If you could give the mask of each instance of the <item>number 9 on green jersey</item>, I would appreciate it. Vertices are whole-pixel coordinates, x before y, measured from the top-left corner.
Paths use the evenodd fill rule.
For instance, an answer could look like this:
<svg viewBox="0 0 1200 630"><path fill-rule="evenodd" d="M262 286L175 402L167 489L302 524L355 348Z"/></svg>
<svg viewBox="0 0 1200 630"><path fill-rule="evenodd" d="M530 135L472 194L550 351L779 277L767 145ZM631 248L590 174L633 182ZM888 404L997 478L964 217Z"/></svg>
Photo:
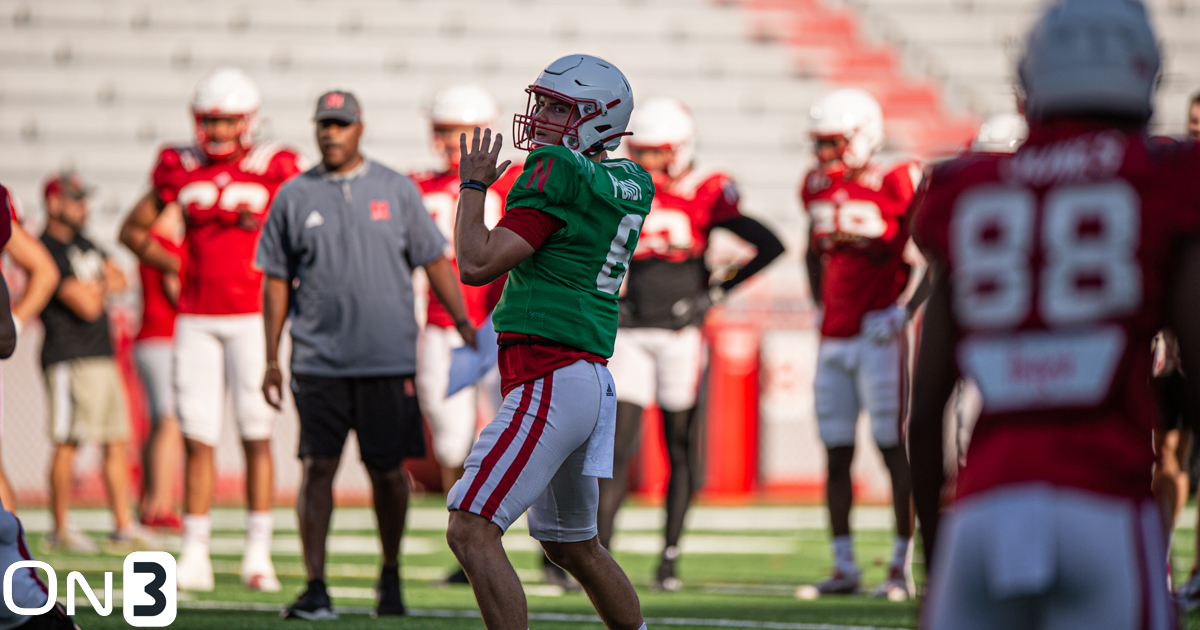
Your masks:
<svg viewBox="0 0 1200 630"><path fill-rule="evenodd" d="M538 336L605 357L612 355L618 320L618 293L654 195L653 179L642 167L627 159L602 160L599 164L562 146L544 146L532 152L507 199L507 208L530 208L551 214L566 223L529 258L510 271L504 292L493 317L496 330Z"/></svg>

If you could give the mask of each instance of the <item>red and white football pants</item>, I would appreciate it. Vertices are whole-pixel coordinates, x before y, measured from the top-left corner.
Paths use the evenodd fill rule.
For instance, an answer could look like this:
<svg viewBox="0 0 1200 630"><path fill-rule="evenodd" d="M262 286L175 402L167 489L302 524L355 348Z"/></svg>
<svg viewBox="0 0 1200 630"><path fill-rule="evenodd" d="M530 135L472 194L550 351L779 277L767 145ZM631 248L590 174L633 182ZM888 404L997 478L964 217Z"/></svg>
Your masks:
<svg viewBox="0 0 1200 630"><path fill-rule="evenodd" d="M1173 605L1167 586L1166 552L1158 508L1153 501L1111 497L1075 489L1033 483L1007 486L972 496L955 504L940 529L935 568L926 602L924 627L934 630L1007 630L1015 628L1038 628L1049 630L1163 630L1176 627Z"/></svg>
<svg viewBox="0 0 1200 630"><path fill-rule="evenodd" d="M541 379L516 387L506 396L497 417L485 427L467 458L464 475L446 496L449 510L464 510L486 518L505 531L527 510L530 535L537 540L553 542L581 542L597 536L596 516L599 498L597 477L583 474L588 451L593 440L608 440L606 452L611 466L615 423L615 397L612 379L604 365L579 361Z"/></svg>

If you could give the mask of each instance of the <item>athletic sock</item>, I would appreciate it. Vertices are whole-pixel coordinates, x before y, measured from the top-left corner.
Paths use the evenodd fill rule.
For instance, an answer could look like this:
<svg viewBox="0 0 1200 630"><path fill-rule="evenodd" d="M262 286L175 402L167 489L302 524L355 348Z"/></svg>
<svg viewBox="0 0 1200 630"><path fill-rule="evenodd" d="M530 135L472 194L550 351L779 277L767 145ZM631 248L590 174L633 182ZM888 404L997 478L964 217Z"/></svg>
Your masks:
<svg viewBox="0 0 1200 630"><path fill-rule="evenodd" d="M852 539L850 535L834 536L832 545L834 554L835 565L839 571L847 575L854 574L858 572L854 559Z"/></svg>
<svg viewBox="0 0 1200 630"><path fill-rule="evenodd" d="M208 549L211 532L211 518L209 514L198 515L185 514L183 518L183 541L185 545L198 545Z"/></svg>
<svg viewBox="0 0 1200 630"><path fill-rule="evenodd" d="M273 513L268 511L247 512L246 525L247 534L246 541L247 548L256 547L261 547L270 548L271 541L273 530Z"/></svg>
<svg viewBox="0 0 1200 630"><path fill-rule="evenodd" d="M907 567L911 556L912 546L912 538L898 537L894 540L892 567Z"/></svg>

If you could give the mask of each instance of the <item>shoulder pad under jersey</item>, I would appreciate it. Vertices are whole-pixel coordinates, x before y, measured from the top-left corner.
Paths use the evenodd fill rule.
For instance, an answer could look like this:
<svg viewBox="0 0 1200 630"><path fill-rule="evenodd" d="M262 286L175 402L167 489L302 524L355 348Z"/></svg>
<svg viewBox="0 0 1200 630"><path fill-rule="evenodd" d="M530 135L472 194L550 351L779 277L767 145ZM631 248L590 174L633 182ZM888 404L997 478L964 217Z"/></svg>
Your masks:
<svg viewBox="0 0 1200 630"><path fill-rule="evenodd" d="M239 168L245 172L260 175L265 175L272 170L272 165L281 160L291 162L283 168L290 175L304 170L303 161L299 154L292 150L282 143L272 141L255 145L239 163Z"/></svg>

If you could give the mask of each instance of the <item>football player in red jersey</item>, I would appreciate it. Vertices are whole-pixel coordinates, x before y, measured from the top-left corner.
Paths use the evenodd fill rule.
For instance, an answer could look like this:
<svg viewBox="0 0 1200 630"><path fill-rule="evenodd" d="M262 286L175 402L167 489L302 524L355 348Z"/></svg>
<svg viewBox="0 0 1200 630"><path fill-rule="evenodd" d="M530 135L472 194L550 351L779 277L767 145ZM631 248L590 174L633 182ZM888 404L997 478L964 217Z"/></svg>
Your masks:
<svg viewBox="0 0 1200 630"><path fill-rule="evenodd" d="M422 331L418 360L417 383L422 413L428 423L434 454L442 470L442 486L446 493L463 474L465 461L475 440L479 405L488 401L489 378L447 397L453 348L463 345L458 325L430 288L428 295L426 324ZM421 191L424 204L452 248L455 221L461 181L458 171L460 156L458 141L462 134L471 134L476 127L488 127L500 115L492 94L476 84L458 84L443 89L435 95L430 113L433 150L446 161L444 170L416 173L411 176ZM504 285L504 277L489 284L477 287L459 283L472 327L480 327L498 301ZM508 171L487 190L485 202L485 226L493 229L503 215L506 194L521 171L517 168ZM547 561L548 581L564 586L573 586L559 568ZM452 583L468 583L465 573L460 568L447 579ZM449 255L457 276L457 265L451 251Z"/></svg>
<svg viewBox="0 0 1200 630"><path fill-rule="evenodd" d="M426 324L421 337L417 381L422 413L428 422L435 456L441 466L443 489L448 490L462 475L464 462L475 440L479 398L486 395L482 384L466 388L448 397L449 373L453 348L463 345L463 339L457 329L459 325L430 289L428 296ZM435 97L430 111L434 152L445 159L445 169L412 174L412 178L421 191L423 203L453 248L454 224L461 180L458 171L460 153L457 140L464 133L472 133L476 126L488 127L499 114L495 101L487 91L475 84L460 84L443 89ZM471 325L478 328L487 318L499 298L504 283L502 279L482 287L475 287L459 283ZM485 222L489 229L496 225L503 213L504 199L518 170L514 169L488 189L485 210Z"/></svg>
<svg viewBox="0 0 1200 630"><path fill-rule="evenodd" d="M1169 554L1176 516L1186 503L1190 487L1188 471L1190 464L1189 459L1194 438L1192 417L1197 417L1197 408L1187 398L1187 384L1178 361L1178 344L1168 330L1156 340L1156 348L1155 365L1156 383L1159 387L1160 401L1164 414L1165 431L1159 447L1160 462L1156 470L1156 491L1169 534L1167 547ZM1196 548L1190 578L1177 590L1177 600L1186 611L1200 609L1200 548ZM1200 94L1195 94L1188 102L1186 138L1193 142L1200 141ZM1196 530L1197 541L1200 542L1200 529Z"/></svg>
<svg viewBox="0 0 1200 630"><path fill-rule="evenodd" d="M151 428L144 451L143 494L140 510L142 525L178 531L182 529L182 522L177 512L175 489L183 443L177 418L173 383L176 307L179 297L181 273L168 274L153 266L141 262L139 267L142 295L142 322L135 340L134 354L150 410ZM183 220L181 209L177 203L168 205L156 220L151 229L152 238L177 257L182 254Z"/></svg>
<svg viewBox="0 0 1200 630"><path fill-rule="evenodd" d="M301 171L298 153L275 143L254 143L255 117L262 101L254 82L240 70L224 67L200 81L191 104L196 123L196 144L162 149L153 173L153 189L136 205L122 227L121 240L144 262L170 273L177 273L180 261L149 234L149 229L166 203L177 201L184 209L186 224L184 251L188 272L181 287L177 317L175 384L179 418L187 449L184 543L178 566L178 587L189 590L212 590L213 578L208 546L211 524L209 515L214 485L213 449L219 440L226 389L231 391L246 458L247 503L247 543L242 565L242 582L251 588L276 592L280 587L270 559L272 471L270 440L275 414L259 391L260 379L267 368L261 303L262 273L252 266L256 244L271 201L281 185Z"/></svg>
<svg viewBox="0 0 1200 630"><path fill-rule="evenodd" d="M22 216L17 198L6 191L6 202L0 205L0 212L6 213L11 221L11 236L3 251L15 266L27 274L22 292L16 283L11 285L14 290L22 296L11 305L12 317L18 337L24 325L38 316L51 300L59 285L60 275L57 265L47 249L38 238L32 236L21 226ZM0 501L7 510L15 511L15 496L1 466L0 468ZM14 282L10 275L5 281Z"/></svg>
<svg viewBox="0 0 1200 630"><path fill-rule="evenodd" d="M849 518L852 501L851 469L858 416L864 408L870 417L873 436L891 476L897 533L887 579L874 591L876 596L903 599L913 595L910 571L912 527L909 468L902 440L907 382L907 339L905 328L916 303L899 304L909 280L910 264L903 254L909 241L906 214L922 171L911 161L885 166L871 159L883 142L883 115L877 100L862 89L848 88L831 92L811 106L811 130L819 165L805 176L801 197L812 224L807 263L814 299L823 310L817 369L814 390L819 432L828 454L827 498L833 537L834 569L830 578L816 585L800 587L796 594L804 599L826 594L860 592L861 572L854 560Z"/></svg>
<svg viewBox="0 0 1200 630"><path fill-rule="evenodd" d="M768 227L740 213L738 189L726 174L694 166L695 127L692 115L683 103L671 98L653 98L640 105L631 118L630 156L654 176L656 191L651 213L647 216L627 277L626 292L621 301L621 322L610 367L617 387L617 429L613 479L600 479L601 496L598 523L601 543L607 547L612 537L614 518L627 489L626 468L637 447L642 409L656 402L662 410L665 440L671 468L666 501L667 514L664 550L652 586L657 590L677 591L682 584L674 574L685 514L700 477L698 457L700 424L695 414L703 360L702 326L706 310L739 284L758 272L783 252L783 246ZM715 283L704 259L712 229L725 228L758 249L756 257Z"/></svg>
<svg viewBox="0 0 1200 630"><path fill-rule="evenodd" d="M1156 460L1152 435L1159 422L1151 381L1150 339L1168 323L1178 335L1185 372L1200 372L1200 293L1200 195L1194 186L1200 166L1200 146L1149 140L1146 133L1161 65L1158 47L1143 4L1127 0L1064 0L1051 6L1030 34L1018 72L1027 96L1028 142L1012 157L970 155L935 168L917 199L913 233L934 268L934 289L925 314L909 435L916 502L926 551L933 559L924 628L1175 628L1173 607L1167 587L1163 531L1151 484ZM984 402L947 517L941 518L943 405L960 373L978 383Z"/></svg>
<svg viewBox="0 0 1200 630"><path fill-rule="evenodd" d="M0 274L0 358L9 358L15 350L17 339L16 323L11 311L11 303L7 283ZM0 184L0 217L0 251L2 251L12 236L13 224L12 210L7 189ZM2 472L0 472L0 478L4 478Z"/></svg>

